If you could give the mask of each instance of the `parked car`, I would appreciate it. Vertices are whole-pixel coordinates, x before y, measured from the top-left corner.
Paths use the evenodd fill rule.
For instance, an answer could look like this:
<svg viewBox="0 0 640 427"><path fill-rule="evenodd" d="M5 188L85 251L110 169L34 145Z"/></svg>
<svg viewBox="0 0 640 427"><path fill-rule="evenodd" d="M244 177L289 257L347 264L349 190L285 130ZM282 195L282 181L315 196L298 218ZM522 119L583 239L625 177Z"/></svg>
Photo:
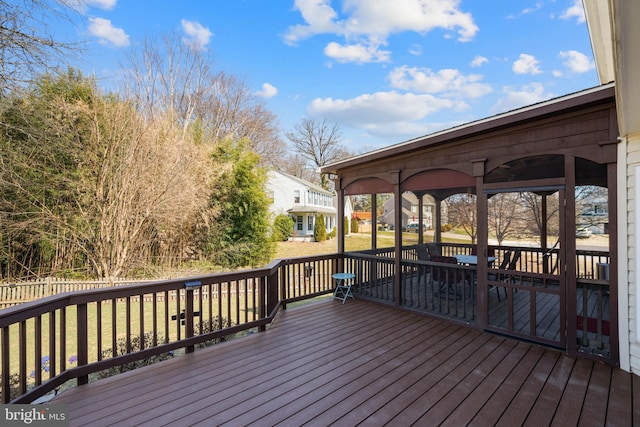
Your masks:
<svg viewBox="0 0 640 427"><path fill-rule="evenodd" d="M419 223L411 223L407 225L406 230L408 232L416 232L417 234L419 227ZM427 229L425 225L423 223L423 233Z"/></svg>
<svg viewBox="0 0 640 427"><path fill-rule="evenodd" d="M586 228L580 228L576 230L576 238L587 238L591 237L593 233L592 232L590 229Z"/></svg>

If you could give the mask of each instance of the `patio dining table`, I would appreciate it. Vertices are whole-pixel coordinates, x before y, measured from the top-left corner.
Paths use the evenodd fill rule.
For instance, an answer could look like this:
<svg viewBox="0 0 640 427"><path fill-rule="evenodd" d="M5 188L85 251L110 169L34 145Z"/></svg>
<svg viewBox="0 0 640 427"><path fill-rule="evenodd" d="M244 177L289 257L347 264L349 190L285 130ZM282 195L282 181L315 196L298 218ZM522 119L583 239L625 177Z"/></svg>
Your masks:
<svg viewBox="0 0 640 427"><path fill-rule="evenodd" d="M478 263L478 255L458 254L456 255L454 255L454 256L459 264L470 265L476 266ZM492 265L494 261L495 263L496 257L487 257L487 261L489 265Z"/></svg>

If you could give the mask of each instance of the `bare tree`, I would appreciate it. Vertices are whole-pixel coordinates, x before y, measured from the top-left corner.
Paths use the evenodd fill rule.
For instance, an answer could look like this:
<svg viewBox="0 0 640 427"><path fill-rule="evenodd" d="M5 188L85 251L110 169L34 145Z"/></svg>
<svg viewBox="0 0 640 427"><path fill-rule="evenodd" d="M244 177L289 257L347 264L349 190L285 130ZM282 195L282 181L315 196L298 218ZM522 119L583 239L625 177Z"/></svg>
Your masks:
<svg viewBox="0 0 640 427"><path fill-rule="evenodd" d="M472 194L458 194L450 196L447 200L449 222L451 222L454 227L461 227L471 238L472 245L476 243L477 235L476 196Z"/></svg>
<svg viewBox="0 0 640 427"><path fill-rule="evenodd" d="M184 43L178 35L172 34L157 40L147 38L141 51L133 50L129 56L129 66L125 69L127 96L132 97L146 118L166 117L173 123L179 125L184 139L190 131L195 142L212 146L224 140L249 140L251 149L263 158L263 163L278 164L285 154L286 148L279 137L276 118L252 92L243 80L223 72L214 72L212 66L213 60L206 51L193 44Z"/></svg>
<svg viewBox="0 0 640 427"><path fill-rule="evenodd" d="M316 170L309 166L306 159L294 153L291 153L281 158L280 164L275 165L277 168L291 175L305 180L311 182L317 181L317 175Z"/></svg>
<svg viewBox="0 0 640 427"><path fill-rule="evenodd" d="M68 55L78 49L78 45L55 38L49 26L55 20L60 20L68 23L72 22L75 12L66 1L46 0L0 0L0 91L4 92L17 87L30 80L32 76L54 68L59 64L58 60L68 60Z"/></svg>
<svg viewBox="0 0 640 427"><path fill-rule="evenodd" d="M546 194L542 195L531 192L523 192L520 195L524 210L523 213L523 221L528 232L538 236L542 236L543 224L546 224L547 234L557 236L559 232L559 201L557 196L557 192L553 194ZM546 211L547 209L546 219L543 215L543 198L546 198Z"/></svg>
<svg viewBox="0 0 640 427"><path fill-rule="evenodd" d="M296 153L301 155L315 170L330 163L344 158L348 156L347 151L340 143L341 133L340 127L336 124L330 125L325 120L318 122L312 119L304 118L301 122L294 126L294 130L286 133L286 137L293 143ZM330 184L326 174L320 172L320 183L323 188L328 189Z"/></svg>
<svg viewBox="0 0 640 427"><path fill-rule="evenodd" d="M492 196L488 201L488 222L489 228L495 235L499 245L509 236L514 232L514 226L520 223L520 218L521 202L519 193L499 193Z"/></svg>

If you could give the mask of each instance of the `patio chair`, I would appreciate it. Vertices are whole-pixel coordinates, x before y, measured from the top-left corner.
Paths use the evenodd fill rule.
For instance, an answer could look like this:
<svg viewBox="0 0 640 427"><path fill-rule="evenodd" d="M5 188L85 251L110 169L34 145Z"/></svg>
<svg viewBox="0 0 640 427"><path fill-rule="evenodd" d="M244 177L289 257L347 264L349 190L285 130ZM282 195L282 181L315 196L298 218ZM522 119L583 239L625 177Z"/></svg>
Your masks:
<svg viewBox="0 0 640 427"><path fill-rule="evenodd" d="M503 258L498 268L500 270L506 270L511 264L511 259L512 251L508 250L504 252ZM488 280L495 281L501 281L504 279L500 273L489 273ZM499 303L501 300L499 290L500 287L492 285L488 285L491 287L495 287ZM505 294L505 299L507 296L507 291L505 287L502 287Z"/></svg>
<svg viewBox="0 0 640 427"><path fill-rule="evenodd" d="M416 248L416 252L418 260L423 261L430 261L430 257L428 249L425 245L418 245Z"/></svg>
<svg viewBox="0 0 640 427"><path fill-rule="evenodd" d="M453 290L455 284L463 284L465 279L463 273L452 268L433 266L433 278L434 282L438 282L438 288L439 292L443 292L447 290ZM435 256L431 255L431 261L433 262L458 265L456 257L442 256ZM457 299L461 299L463 297L459 294L455 294Z"/></svg>
<svg viewBox="0 0 640 427"><path fill-rule="evenodd" d="M436 256L442 256L441 250L439 244L436 242L430 242L425 244L428 251L429 256L433 257Z"/></svg>
<svg viewBox="0 0 640 427"><path fill-rule="evenodd" d="M430 281L430 275L428 266L421 264L417 266L418 284L419 288L424 279L425 284L425 288ZM416 247L416 254L419 261L431 261L431 258L425 245L421 244Z"/></svg>

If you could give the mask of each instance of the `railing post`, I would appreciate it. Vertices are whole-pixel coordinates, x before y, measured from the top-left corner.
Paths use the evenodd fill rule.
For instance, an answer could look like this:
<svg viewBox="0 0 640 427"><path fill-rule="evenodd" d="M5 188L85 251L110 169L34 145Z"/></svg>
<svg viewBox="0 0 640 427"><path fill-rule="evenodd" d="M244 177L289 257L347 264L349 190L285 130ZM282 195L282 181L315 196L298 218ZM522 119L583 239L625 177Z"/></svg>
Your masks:
<svg viewBox="0 0 640 427"><path fill-rule="evenodd" d="M201 287L201 281L191 281L185 283L186 294L185 297L185 338L188 339L194 336L194 305L193 301L194 297L194 290ZM195 345L188 345L185 350L186 353L193 353L195 349Z"/></svg>
<svg viewBox="0 0 640 427"><path fill-rule="evenodd" d="M87 303L78 304L77 309L77 364L79 366L83 366L88 364L88 316ZM78 385L88 384L88 375L84 375L77 378Z"/></svg>
<svg viewBox="0 0 640 427"><path fill-rule="evenodd" d="M270 315L273 310L276 306L279 299L278 291L279 277L279 269L275 269L272 275L267 276L267 315Z"/></svg>
<svg viewBox="0 0 640 427"><path fill-rule="evenodd" d="M280 263L278 270L278 278L277 282L279 283L280 291L280 299L283 300L288 297L288 282L289 284L288 275L288 264L284 264ZM286 309L286 303L282 303L282 309Z"/></svg>

